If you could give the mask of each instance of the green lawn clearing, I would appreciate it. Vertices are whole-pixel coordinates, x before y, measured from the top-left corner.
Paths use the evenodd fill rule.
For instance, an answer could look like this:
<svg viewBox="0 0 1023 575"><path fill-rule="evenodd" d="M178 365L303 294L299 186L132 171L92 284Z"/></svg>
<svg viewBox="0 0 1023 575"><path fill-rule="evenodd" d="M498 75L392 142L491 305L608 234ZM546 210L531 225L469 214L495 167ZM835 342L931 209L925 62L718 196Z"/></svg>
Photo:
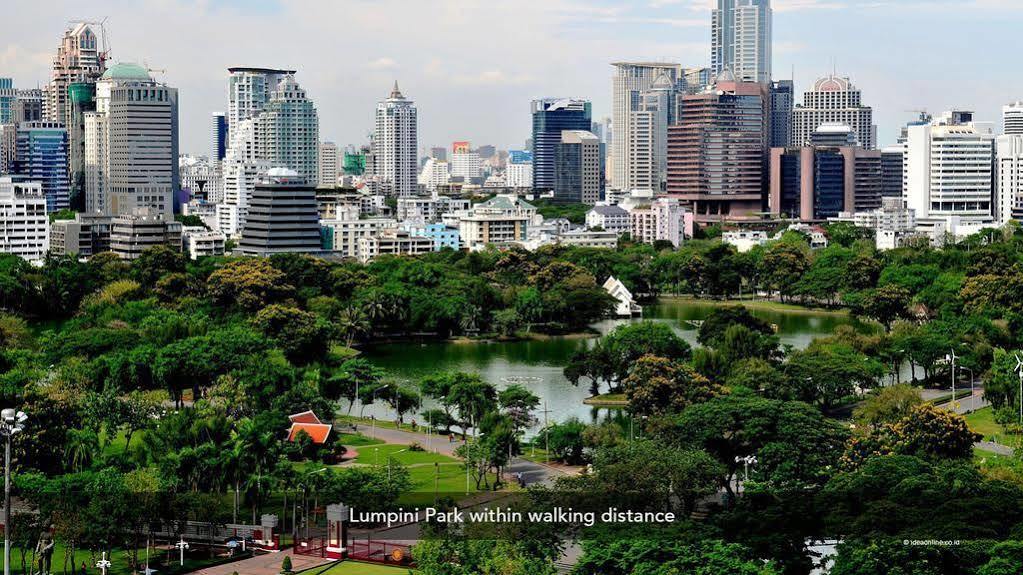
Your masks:
<svg viewBox="0 0 1023 575"><path fill-rule="evenodd" d="M393 567L369 563L346 560L337 563L325 570L321 567L309 570L302 573L302 575L407 575L411 572L409 568Z"/></svg>
<svg viewBox="0 0 1023 575"><path fill-rule="evenodd" d="M407 466L411 465L437 463L452 463L458 461L451 457L427 451L412 451L408 449L408 445L383 443L377 445L373 445L357 448L358 455L354 461L359 464L376 465L385 465L390 457L399 464Z"/></svg>

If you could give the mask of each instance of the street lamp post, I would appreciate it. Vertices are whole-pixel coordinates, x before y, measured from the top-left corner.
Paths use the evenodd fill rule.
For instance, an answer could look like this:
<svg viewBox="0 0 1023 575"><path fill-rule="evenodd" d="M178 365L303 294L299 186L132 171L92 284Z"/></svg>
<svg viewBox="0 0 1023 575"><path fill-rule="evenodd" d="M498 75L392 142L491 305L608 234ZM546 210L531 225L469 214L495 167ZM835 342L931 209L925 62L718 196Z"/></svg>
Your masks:
<svg viewBox="0 0 1023 575"><path fill-rule="evenodd" d="M174 545L179 549L180 554L179 558L180 566L183 566L184 562L184 554L185 550L189 548L189 544L185 541L182 534L180 541Z"/></svg>
<svg viewBox="0 0 1023 575"><path fill-rule="evenodd" d="M749 465L757 465L757 457L750 455L745 456L736 456L734 460L737 463L744 463L744 470L743 483L748 482L748 477ZM738 484L737 489L738 491Z"/></svg>
<svg viewBox="0 0 1023 575"><path fill-rule="evenodd" d="M10 528L11 487L10 483L11 473L11 447L12 437L23 430L27 418L26 413L9 408L0 411L0 432L5 438L5 467L4 474L5 478L4 489L4 575L10 575Z"/></svg>
<svg viewBox="0 0 1023 575"><path fill-rule="evenodd" d="M387 463L388 483L390 483L391 477L391 467L390 463L391 457L400 453L409 450L406 448L395 452L389 456L388 455Z"/></svg>
<svg viewBox="0 0 1023 575"><path fill-rule="evenodd" d="M974 371L970 368L964 366L960 366L960 369L968 371L970 374L970 379L971 399L970 412L975 411L975 394L974 396L975 389L974 385L975 381L975 375Z"/></svg>
<svg viewBox="0 0 1023 575"><path fill-rule="evenodd" d="M958 358L955 353L954 349L950 349L950 353L947 357L951 364L951 374L952 396L952 410L955 414L956 394L956 390L955 386L956 382L955 373L955 363Z"/></svg>
<svg viewBox="0 0 1023 575"><path fill-rule="evenodd" d="M375 397L377 392L390 387L390 384L387 384L379 388L375 389L371 392L371 404L375 402ZM371 436L375 431L375 417L373 417L371 421Z"/></svg>
<svg viewBox="0 0 1023 575"><path fill-rule="evenodd" d="M106 554L105 550L102 554L101 559L96 563L96 567L100 569L102 574L105 575L107 570L113 564L106 558Z"/></svg>

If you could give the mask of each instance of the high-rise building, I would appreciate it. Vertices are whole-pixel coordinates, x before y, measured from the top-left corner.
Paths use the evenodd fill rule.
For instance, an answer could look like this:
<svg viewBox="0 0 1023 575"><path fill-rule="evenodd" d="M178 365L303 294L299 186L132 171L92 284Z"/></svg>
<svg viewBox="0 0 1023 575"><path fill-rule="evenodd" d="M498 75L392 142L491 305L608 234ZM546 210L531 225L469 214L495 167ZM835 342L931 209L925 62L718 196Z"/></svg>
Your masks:
<svg viewBox="0 0 1023 575"><path fill-rule="evenodd" d="M430 157L426 161L420 173L418 180L418 184L424 187L428 191L432 192L436 190L438 186L444 185L448 183L450 175L448 162ZM402 199L398 199L399 203L405 201Z"/></svg>
<svg viewBox="0 0 1023 575"><path fill-rule="evenodd" d="M395 81L392 91L387 99L377 103L374 138L372 143L374 159L374 175L380 178L385 190L398 197L406 197L415 195L417 188L418 164L418 127L417 110L413 101L404 97Z"/></svg>
<svg viewBox="0 0 1023 575"><path fill-rule="evenodd" d="M656 80L659 85L668 84L673 88L678 86L681 68L677 63L619 62L613 63L614 73L612 80L612 124L616 136L611 142L611 186L617 190L632 190L635 182L630 179L636 173L631 166L633 155L632 149L633 143L629 135L635 132L632 130L633 112L639 109L640 93L651 89ZM566 128L588 130L588 127Z"/></svg>
<svg viewBox="0 0 1023 575"><path fill-rule="evenodd" d="M554 200L559 202L582 203L592 205L602 200L604 189L603 156L602 144L595 135L587 131L565 130L556 151Z"/></svg>
<svg viewBox="0 0 1023 575"><path fill-rule="evenodd" d="M723 73L716 84L716 90L682 97L679 106L679 122L668 129L668 173L667 192L690 206L696 221L751 219L764 209L765 201L769 131L769 93L767 84L730 81L730 73Z"/></svg>
<svg viewBox="0 0 1023 575"><path fill-rule="evenodd" d="M1016 101L1016 102L1003 106L1002 110L1003 116L1003 134L1008 135L1016 135L1023 134L1023 101Z"/></svg>
<svg viewBox="0 0 1023 575"><path fill-rule="evenodd" d="M45 91L44 114L45 119L52 122L60 122L66 125L70 125L70 112L68 104L69 90L72 83L95 83L106 70L107 50L105 46L105 38L98 37L90 24L82 22L73 24L64 34L53 61L53 66L51 80Z"/></svg>
<svg viewBox="0 0 1023 575"><path fill-rule="evenodd" d="M803 104L795 106L792 113L792 138L789 144L795 147L810 145L812 141L812 134L825 122L838 122L849 126L855 135L858 145L867 149L874 149L876 145L876 127L872 122L872 108L862 105L861 91L852 84L849 78L831 75L818 79L811 90L805 91Z"/></svg>
<svg viewBox="0 0 1023 575"><path fill-rule="evenodd" d="M1023 206L1023 133L1015 133L1000 135L996 141L996 184L997 208L996 221L999 225L1003 225L1018 216Z"/></svg>
<svg viewBox="0 0 1023 575"><path fill-rule="evenodd" d="M992 170L994 163L994 136L991 124L974 122L972 114L953 111L936 118L930 124L909 126L905 160L906 186L905 198L907 207L914 210L918 221L955 216L976 222L990 221L993 216L992 195Z"/></svg>
<svg viewBox="0 0 1023 575"><path fill-rule="evenodd" d="M342 168L344 175L361 176L366 169L366 154L359 150L357 150L352 146L348 146L344 152Z"/></svg>
<svg viewBox="0 0 1023 575"><path fill-rule="evenodd" d="M715 77L711 72L711 68L683 68L681 72L682 76L683 92L690 94L695 94L703 91L711 86Z"/></svg>
<svg viewBox="0 0 1023 575"><path fill-rule="evenodd" d="M464 182L469 183L481 177L482 162L479 153L474 151L469 151L468 148L456 148L451 156L450 167L450 175L454 178L461 178Z"/></svg>
<svg viewBox="0 0 1023 575"><path fill-rule="evenodd" d="M14 182L11 177L0 177L0 253L14 254L30 261L41 261L49 249L49 224L46 206L47 201L39 182Z"/></svg>
<svg viewBox="0 0 1023 575"><path fill-rule="evenodd" d="M851 127L840 122L824 122L817 127L811 134L810 139L810 145L817 146L830 146L834 147L851 146L857 146L858 142L856 136Z"/></svg>
<svg viewBox="0 0 1023 575"><path fill-rule="evenodd" d="M676 102L676 87L662 71L648 89L639 92L637 101L629 116L628 133L623 135L627 137L627 168L626 189L650 190L656 192L662 192L666 184L667 127L675 122Z"/></svg>
<svg viewBox="0 0 1023 575"><path fill-rule="evenodd" d="M7 124L13 122L14 105L17 99L17 91L14 86L11 78L0 77L0 124Z"/></svg>
<svg viewBox="0 0 1023 575"><path fill-rule="evenodd" d="M68 149L67 153L70 190L69 194L71 207L76 210L83 210L85 206L85 118L87 114L96 110L96 82L75 82L70 84L66 105L68 118L67 131Z"/></svg>
<svg viewBox="0 0 1023 575"><path fill-rule="evenodd" d="M309 253L321 251L321 241L315 187L306 183L296 171L283 168L272 168L256 185L251 196L247 217L238 246L238 251L247 255L266 256L278 253Z"/></svg>
<svg viewBox="0 0 1023 575"><path fill-rule="evenodd" d="M210 162L215 163L221 162L226 156L228 141L228 127L226 114L222 112L213 112L211 118Z"/></svg>
<svg viewBox="0 0 1023 575"><path fill-rule="evenodd" d="M772 148L789 146L792 138L792 116L794 105L794 86L792 80L782 80L772 82L770 91L771 113L771 133L770 144Z"/></svg>
<svg viewBox="0 0 1023 575"><path fill-rule="evenodd" d="M771 149L769 207L773 215L810 221L836 217L842 212L866 212L880 208L882 180L880 152L856 147L819 147L775 148Z"/></svg>
<svg viewBox="0 0 1023 575"><path fill-rule="evenodd" d="M456 141L452 143L452 154L463 153L468 153L471 149L471 145L469 141Z"/></svg>
<svg viewBox="0 0 1023 575"><path fill-rule="evenodd" d="M84 137L85 205L88 212L101 212L109 215L130 214L137 208L150 208L171 215L179 187L177 90L156 82L145 68L136 64L120 63L108 68L96 85L96 111L85 113Z"/></svg>
<svg viewBox="0 0 1023 575"><path fill-rule="evenodd" d="M510 188L520 188L524 189L533 187L533 161L531 152L521 150L510 150L506 170L506 185Z"/></svg>
<svg viewBox="0 0 1023 575"><path fill-rule="evenodd" d="M738 81L771 83L772 45L772 12L770 0L718 0L716 9L712 10L712 36L711 73L716 76L726 69L732 71Z"/></svg>
<svg viewBox="0 0 1023 575"><path fill-rule="evenodd" d="M447 149L443 147L432 147L430 150L430 157L439 161L447 161Z"/></svg>
<svg viewBox="0 0 1023 575"><path fill-rule="evenodd" d="M22 122L17 125L16 144L17 151L14 166L14 172L30 181L39 182L46 201L47 211L53 213L70 207L67 153L68 134L60 122Z"/></svg>
<svg viewBox="0 0 1023 575"><path fill-rule="evenodd" d="M307 96L305 91L295 80L294 76L289 74L280 79L263 108L255 117L257 149L258 158L267 161L271 167L287 168L296 171L306 183L315 187L317 183L318 173L319 131L318 115L313 103Z"/></svg>
<svg viewBox="0 0 1023 575"><path fill-rule="evenodd" d="M286 76L295 74L295 70L284 70L267 68L229 67L228 90L228 108L227 112L228 136L230 143L230 136L236 125L245 120L253 118L263 111L280 81Z"/></svg>
<svg viewBox="0 0 1023 575"><path fill-rule="evenodd" d="M39 121L43 120L44 98L44 93L42 89L34 89L18 90L17 95L12 112L13 116L12 122Z"/></svg>
<svg viewBox="0 0 1023 575"><path fill-rule="evenodd" d="M337 145L332 142L321 142L319 146L318 169L318 187L327 188L334 188L337 184L339 173L339 151Z"/></svg>
<svg viewBox="0 0 1023 575"><path fill-rule="evenodd" d="M903 170L903 162L905 151L904 143L883 148L881 152L882 186L882 197L896 197L901 199L903 194L904 175Z"/></svg>
<svg viewBox="0 0 1023 575"><path fill-rule="evenodd" d="M555 172L556 150L561 141L561 133L565 130L589 130L592 120L591 103L587 100L550 98L531 101L532 116L533 166L533 189L538 190L553 190L555 185Z"/></svg>

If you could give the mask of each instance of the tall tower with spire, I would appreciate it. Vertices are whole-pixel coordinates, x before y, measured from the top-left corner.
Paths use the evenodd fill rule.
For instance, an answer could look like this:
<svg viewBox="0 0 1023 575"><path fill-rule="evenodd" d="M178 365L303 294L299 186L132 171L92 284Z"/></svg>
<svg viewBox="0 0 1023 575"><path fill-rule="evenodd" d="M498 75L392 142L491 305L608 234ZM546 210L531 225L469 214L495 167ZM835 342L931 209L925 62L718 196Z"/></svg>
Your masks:
<svg viewBox="0 0 1023 575"><path fill-rule="evenodd" d="M378 103L376 111L375 128L373 140L374 172L386 192L398 197L408 197L416 194L418 177L418 124L417 111L414 102L404 97L396 80L388 98Z"/></svg>

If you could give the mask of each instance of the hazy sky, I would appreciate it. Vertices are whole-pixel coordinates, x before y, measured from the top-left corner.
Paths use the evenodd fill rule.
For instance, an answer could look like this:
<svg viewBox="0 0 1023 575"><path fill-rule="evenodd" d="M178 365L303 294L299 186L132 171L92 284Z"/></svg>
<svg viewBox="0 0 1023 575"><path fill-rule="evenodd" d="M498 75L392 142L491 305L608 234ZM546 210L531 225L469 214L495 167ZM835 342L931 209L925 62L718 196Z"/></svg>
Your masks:
<svg viewBox="0 0 1023 575"><path fill-rule="evenodd" d="M91 0L87 3L58 0L4 0L4 17L0 25L0 76L12 76L18 88L45 84L58 41L69 19L105 20L113 60L142 62L167 72L156 76L179 90L182 152L208 153L209 113L226 108L226 69L231 66L291 67L319 110L321 138L343 144L364 142L372 126L375 102L387 95L394 79L419 108L421 146L449 145L455 139L518 149L530 132L529 100L546 96L576 96L593 100L595 117L610 115L612 60L674 60L688 66L708 66L711 0L499 0ZM831 71L833 65L862 89L865 104L873 106L881 144L891 143L913 109L925 108L935 113L950 107L975 109L979 120L999 120L1001 104L1023 98L1020 50L1023 45L1023 0L774 0L774 77L787 79L795 69L797 100L814 79Z"/></svg>

